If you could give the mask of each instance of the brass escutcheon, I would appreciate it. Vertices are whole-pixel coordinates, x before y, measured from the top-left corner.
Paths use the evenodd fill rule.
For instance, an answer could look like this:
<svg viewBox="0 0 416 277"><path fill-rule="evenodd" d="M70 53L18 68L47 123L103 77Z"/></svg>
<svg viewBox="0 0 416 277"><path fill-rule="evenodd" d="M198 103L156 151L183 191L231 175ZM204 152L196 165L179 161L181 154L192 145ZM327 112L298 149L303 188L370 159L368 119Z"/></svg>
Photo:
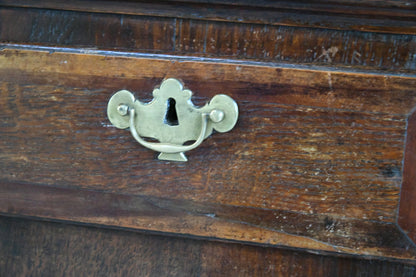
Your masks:
<svg viewBox="0 0 416 277"><path fill-rule="evenodd" d="M171 78L163 81L159 88L153 89L153 95L154 99L148 103L143 103L136 99L132 93L126 90L117 91L110 99L107 108L107 114L110 121L115 127L122 129L129 128L134 139L145 147L161 153L157 159L175 161L188 161L184 153L197 147L215 130L219 132L228 132L235 126L238 116L238 107L235 101L228 96L223 94L215 95L210 102L201 108L195 107L191 100L192 92L183 88L182 83L176 79ZM159 142L151 142L143 138L150 138Z"/></svg>

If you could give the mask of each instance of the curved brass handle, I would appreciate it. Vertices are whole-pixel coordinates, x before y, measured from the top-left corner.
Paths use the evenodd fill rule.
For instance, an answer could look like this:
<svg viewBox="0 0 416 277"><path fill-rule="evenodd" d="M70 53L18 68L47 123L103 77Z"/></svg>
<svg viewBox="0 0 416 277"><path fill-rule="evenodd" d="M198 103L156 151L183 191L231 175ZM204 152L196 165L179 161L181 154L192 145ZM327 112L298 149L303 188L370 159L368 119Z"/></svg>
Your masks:
<svg viewBox="0 0 416 277"><path fill-rule="evenodd" d="M229 97L225 95L218 95L214 96L210 103L201 108L197 108L190 102L191 92L188 90L183 90L181 83L175 79L169 79L164 81L159 89L155 89L153 93L154 98L150 103L145 104L135 99L133 95L128 91L124 90L118 92L111 97L107 109L108 117L114 126L121 129L130 128L130 131L135 140L143 146L152 150L160 152L158 159L178 161L187 161L184 152L194 149L200 145L205 138L211 134L213 129L222 132L226 132L232 129L236 123L238 115L238 108L236 103ZM174 111L180 122L174 126L164 121L164 117L167 113L166 109L170 109L169 104L173 99L176 106ZM158 140L161 142L151 142L147 141L142 137L150 137ZM189 145L183 144L188 141L194 141Z"/></svg>
<svg viewBox="0 0 416 277"><path fill-rule="evenodd" d="M136 129L134 120L135 116L134 108L129 110L130 118L130 130L132 135L138 143L149 149L159 152L169 154L178 153L181 158L180 160L186 159L183 153L184 152L194 149L200 145L204 140L207 128L208 117L215 122L219 122L218 119L224 114L220 111L214 110L209 113L201 113L201 117L202 121L200 134L195 142L190 145L185 146L176 144L166 143L155 143L146 141L138 134Z"/></svg>

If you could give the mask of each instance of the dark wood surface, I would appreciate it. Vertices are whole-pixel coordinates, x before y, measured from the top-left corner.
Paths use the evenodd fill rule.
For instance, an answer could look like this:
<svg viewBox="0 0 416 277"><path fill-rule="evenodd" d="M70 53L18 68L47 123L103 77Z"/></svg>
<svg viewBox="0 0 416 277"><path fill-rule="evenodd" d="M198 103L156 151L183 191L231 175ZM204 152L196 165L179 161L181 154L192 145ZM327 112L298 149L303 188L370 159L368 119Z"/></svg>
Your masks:
<svg viewBox="0 0 416 277"><path fill-rule="evenodd" d="M269 210L205 203L197 203L192 201L164 199L148 196L135 196L71 189L53 188L45 186L27 185L3 182L0 187L0 210L3 214L19 216L23 215L53 220L61 220L102 226L135 229L179 235L188 235L208 240L217 239L229 241L236 241L267 246L312 249L320 253L333 253L339 255L363 255L391 260L400 260L415 264L416 250L413 244L398 228L395 224L322 215L310 215L280 210Z"/></svg>
<svg viewBox="0 0 416 277"><path fill-rule="evenodd" d="M274 248L179 238L81 226L75 226L59 223L50 223L6 217L0 217L0 276L7 276L39 276L231 276L337 276L341 277L366 276L389 277L393 276L410 277L415 275L415 266L402 263L362 259L354 257L344 258Z"/></svg>
<svg viewBox="0 0 416 277"><path fill-rule="evenodd" d="M409 116L408 120L408 124L406 140L406 145L404 161L403 179L402 186L399 215L398 220L400 225L411 238L416 243L416 207L415 203L416 195L416 172L415 168L416 160L416 113L414 110L413 113Z"/></svg>
<svg viewBox="0 0 416 277"><path fill-rule="evenodd" d="M210 58L217 58L282 63L327 66L349 69L354 68L361 70L378 70L413 74L416 69L416 40L414 36L394 33L383 33L366 30L359 32L355 30L335 30L319 28L294 27L268 24L251 24L247 23L150 16L131 15L108 13L92 13L70 11L14 8L1 8L0 13L0 41L21 44L35 44L136 52L194 56Z"/></svg>
<svg viewBox="0 0 416 277"><path fill-rule="evenodd" d="M237 1L78 1L50 0L46 1L34 0L1 0L0 4L4 6L17 7L29 7L64 10L83 11L98 13L110 13L178 18L197 19L231 22L240 22L286 26L323 28L364 31L369 30L384 33L415 34L416 30L414 23L416 16L416 9L413 1L377 1L378 3L371 1L330 1L245 1L237 3Z"/></svg>
<svg viewBox="0 0 416 277"><path fill-rule="evenodd" d="M58 275L157 276L415 276L416 258L416 220L414 203L416 180L413 169L415 164L416 96L416 6L413 1L355 0L269 1L265 0L101 1L52 1L0 0L0 215L26 218L0 217L0 276L54 276ZM129 132L115 129L106 118L107 100L119 89L131 89L140 100L150 101L152 89L167 77L179 78L194 94L193 101L200 106L217 93L225 93L237 100L241 113L237 126L231 133L215 134L190 153L188 164L157 161L154 153L136 144ZM68 223L86 224L91 227L72 226ZM61 223L38 222L34 218Z"/></svg>
<svg viewBox="0 0 416 277"><path fill-rule="evenodd" d="M416 104L415 78L401 76L338 72L255 65L127 56L113 56L109 53L85 54L62 52L52 49L41 51L10 49L5 48L0 55L2 153L0 157L1 188L3 197L1 213L20 214L124 227L262 243L345 253L357 253L409 260L415 257L413 245L398 231L395 224L398 210L407 116ZM105 116L108 99L116 90L127 89L135 92L139 99L149 99L153 87L165 77L179 77L194 93L196 102L202 104L216 94L224 92L234 98L240 106L241 114L236 128L228 134L216 134L190 153L188 163L174 163L155 160L155 153L137 145L129 133L112 127ZM147 214L152 205L163 210L157 222ZM308 223L291 227L301 216ZM110 203L114 211L105 209L105 203Z"/></svg>

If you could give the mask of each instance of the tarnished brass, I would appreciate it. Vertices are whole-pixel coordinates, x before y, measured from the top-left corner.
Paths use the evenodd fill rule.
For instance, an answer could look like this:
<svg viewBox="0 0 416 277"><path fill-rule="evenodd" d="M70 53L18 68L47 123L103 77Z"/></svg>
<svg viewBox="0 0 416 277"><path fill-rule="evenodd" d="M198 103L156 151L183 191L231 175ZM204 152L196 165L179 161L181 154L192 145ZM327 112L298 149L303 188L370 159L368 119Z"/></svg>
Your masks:
<svg viewBox="0 0 416 277"><path fill-rule="evenodd" d="M181 161L188 161L184 153L199 146L205 138L209 136L213 130L220 132L228 132L235 126L238 116L238 107L235 101L227 95L220 94L213 97L209 103L200 108L195 107L191 101L192 92L189 90L184 90L181 82L175 79L171 78L162 82L161 86L153 91L153 95L154 99L149 103L143 103L136 99L131 92L124 90L119 91L113 95L109 101L107 108L108 118L115 127L122 129L129 128L134 139L145 147L161 153L157 157L162 160ZM155 139L160 142L149 142L143 138L150 138ZM193 142L189 145L183 145L188 142Z"/></svg>

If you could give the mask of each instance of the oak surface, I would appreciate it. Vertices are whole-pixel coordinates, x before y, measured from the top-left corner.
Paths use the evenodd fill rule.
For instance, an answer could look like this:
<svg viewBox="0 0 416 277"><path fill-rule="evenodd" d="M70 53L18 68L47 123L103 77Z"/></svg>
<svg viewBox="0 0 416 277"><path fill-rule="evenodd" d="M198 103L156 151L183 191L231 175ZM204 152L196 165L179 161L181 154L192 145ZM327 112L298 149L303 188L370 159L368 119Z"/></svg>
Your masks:
<svg viewBox="0 0 416 277"><path fill-rule="evenodd" d="M400 206L398 218L398 222L404 230L415 243L416 239L416 208L415 204L416 192L416 173L415 169L416 159L416 113L415 111L409 116L408 121L408 125L406 139L406 145L404 161L403 178L401 193Z"/></svg>
<svg viewBox="0 0 416 277"><path fill-rule="evenodd" d="M416 266L402 263L363 259L335 257L304 252L229 243L223 243L138 233L116 230L101 229L92 227L70 225L59 223L51 223L4 217L0 217L0 276L8 276L12 271L14 276L154 276L323 276L364 276L398 276L409 277L414 276Z"/></svg>
<svg viewBox="0 0 416 277"><path fill-rule="evenodd" d="M415 78L401 76L337 72L255 65L132 56L113 56L100 52L87 54L62 52L52 48L48 51L32 51L21 49L8 49L6 45L0 56L1 104L1 136L0 173L2 200L1 213L24 215L149 230L310 249L412 260L415 256L414 247L395 225L399 201L407 116L416 104ZM226 93L238 102L241 114L235 129L229 133L212 135L198 149L189 152L189 163L157 161L154 153L137 145L128 132L116 129L106 119L106 106L109 98L116 90L125 89L133 91L139 99L149 101L153 87L167 77L180 78L194 93L195 102L202 105L217 93Z"/></svg>
<svg viewBox="0 0 416 277"><path fill-rule="evenodd" d="M0 276L54 276L58 275L153 276L414 276L416 260L416 237L414 198L415 134L416 4L406 0L343 0L281 1L258 0L74 1L0 0L0 214L25 219L0 218ZM194 93L193 101L201 106L217 93L225 93L237 100L242 114L235 129L228 134L215 134L189 154L188 165L157 161L156 154L136 144L128 132L115 129L106 118L106 104L111 94L120 89L130 89L141 101L150 101L152 88L168 77L180 78ZM85 227L67 225L62 222L89 225ZM56 223L34 221L29 218L60 222Z"/></svg>
<svg viewBox="0 0 416 277"><path fill-rule="evenodd" d="M245 1L241 2L233 1L114 1L79 1L49 0L45 1L33 0L1 0L0 5L14 7L54 9L98 13L112 13L130 15L137 15L205 20L232 22L242 22L260 24L301 27L324 28L342 30L371 31L385 33L408 34L415 34L416 29L413 23L416 17L415 4L411 1L360 1L307 1Z"/></svg>
<svg viewBox="0 0 416 277"><path fill-rule="evenodd" d="M339 255L363 255L392 260L398 259L415 264L416 250L412 243L395 224L321 215L308 215L289 211L249 208L181 200L166 199L149 196L136 196L43 186L2 182L0 189L0 210L4 214L19 216L29 216L51 220L59 220L111 227L136 229L169 234L188 235L208 240L217 239L250 243L266 246L312 249L321 253L335 253Z"/></svg>
<svg viewBox="0 0 416 277"><path fill-rule="evenodd" d="M90 13L79 11L34 9L2 7L0 11L0 42L54 46L98 49L159 54L179 55L226 59L280 63L328 66L347 69L354 68L361 70L377 70L413 74L416 69L416 40L414 34L382 33L364 29L360 31L350 29L342 30L319 28L295 27L279 24L215 21L201 19L164 17L127 14L101 13Z"/></svg>

